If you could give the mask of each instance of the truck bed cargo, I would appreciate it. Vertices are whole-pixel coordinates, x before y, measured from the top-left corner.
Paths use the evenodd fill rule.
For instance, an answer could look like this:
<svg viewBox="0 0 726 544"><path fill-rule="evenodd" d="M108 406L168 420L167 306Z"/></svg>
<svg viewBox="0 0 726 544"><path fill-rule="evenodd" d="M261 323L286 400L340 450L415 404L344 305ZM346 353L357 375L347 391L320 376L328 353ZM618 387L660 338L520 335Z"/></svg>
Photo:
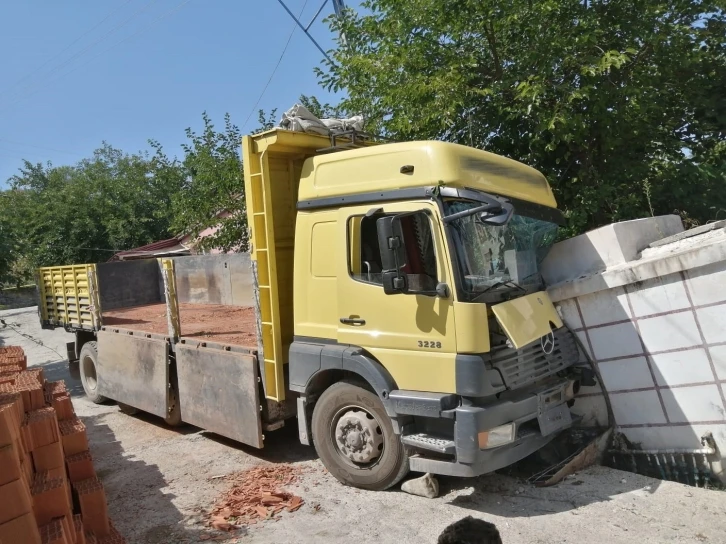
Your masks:
<svg viewBox="0 0 726 544"><path fill-rule="evenodd" d="M257 349L256 326L256 317L254 307L237 307L218 304L205 304L179 303L180 337L212 342L241 346L253 349ZM168 335L167 309L164 303L146 305L107 311L102 314L104 326Z"/></svg>

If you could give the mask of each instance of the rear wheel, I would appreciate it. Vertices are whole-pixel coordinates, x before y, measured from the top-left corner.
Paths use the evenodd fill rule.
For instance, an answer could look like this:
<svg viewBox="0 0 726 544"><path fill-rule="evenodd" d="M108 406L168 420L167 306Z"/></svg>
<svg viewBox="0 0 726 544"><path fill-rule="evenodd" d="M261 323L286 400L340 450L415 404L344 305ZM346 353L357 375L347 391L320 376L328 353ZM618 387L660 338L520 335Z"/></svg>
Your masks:
<svg viewBox="0 0 726 544"><path fill-rule="evenodd" d="M340 382L331 386L321 395L314 408L312 420L312 431L315 448L324 465L338 480L347 485L370 490L384 490L396 484L408 473L409 467L408 457L399 437L394 433L392 423L382 403L376 394L350 382Z"/></svg>
<svg viewBox="0 0 726 544"><path fill-rule="evenodd" d="M82 385L87 397L93 402L99 404L103 403L108 399L98 393L97 362L98 358L96 341L89 341L84 344L79 355L79 368Z"/></svg>

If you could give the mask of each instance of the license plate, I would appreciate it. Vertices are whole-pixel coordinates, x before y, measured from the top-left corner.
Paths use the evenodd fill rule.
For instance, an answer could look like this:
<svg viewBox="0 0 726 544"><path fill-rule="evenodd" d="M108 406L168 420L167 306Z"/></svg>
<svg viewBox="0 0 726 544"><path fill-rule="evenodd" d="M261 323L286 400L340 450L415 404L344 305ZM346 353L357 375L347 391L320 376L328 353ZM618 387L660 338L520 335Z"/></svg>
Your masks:
<svg viewBox="0 0 726 544"><path fill-rule="evenodd" d="M571 414L566 402L555 407L542 412L538 417L540 431L543 436L546 436L570 426L572 422Z"/></svg>

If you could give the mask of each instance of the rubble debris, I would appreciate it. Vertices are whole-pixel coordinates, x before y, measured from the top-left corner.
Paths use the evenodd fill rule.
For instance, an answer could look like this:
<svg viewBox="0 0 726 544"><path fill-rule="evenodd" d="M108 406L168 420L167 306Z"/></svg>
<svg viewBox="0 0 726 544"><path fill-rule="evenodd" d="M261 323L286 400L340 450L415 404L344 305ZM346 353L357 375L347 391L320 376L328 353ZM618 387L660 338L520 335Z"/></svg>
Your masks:
<svg viewBox="0 0 726 544"><path fill-rule="evenodd" d="M304 503L303 499L285 490L284 487L295 483L302 471L300 467L284 464L279 465L261 466L231 475L226 479L232 484L230 489L224 493L211 512L207 524L211 528L222 531L232 531L259 521L274 518L283 511L293 512L299 509Z"/></svg>

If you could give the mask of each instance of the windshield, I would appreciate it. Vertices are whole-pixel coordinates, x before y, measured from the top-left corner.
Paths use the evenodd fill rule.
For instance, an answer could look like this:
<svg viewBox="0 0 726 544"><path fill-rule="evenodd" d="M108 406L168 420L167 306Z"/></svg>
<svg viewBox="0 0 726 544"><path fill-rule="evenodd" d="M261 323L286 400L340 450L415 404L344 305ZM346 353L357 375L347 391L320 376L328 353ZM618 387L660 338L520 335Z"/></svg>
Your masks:
<svg viewBox="0 0 726 544"><path fill-rule="evenodd" d="M455 257L459 264L462 274L464 290L472 296L487 291L496 292L513 290L524 291L541 287L540 264L556 239L558 227L556 223L517 214L515 207L515 212L509 222L504 226L488 225L481 221L477 213L450 222L457 253ZM481 206L479 202L456 200L445 201L445 214L449 215Z"/></svg>

